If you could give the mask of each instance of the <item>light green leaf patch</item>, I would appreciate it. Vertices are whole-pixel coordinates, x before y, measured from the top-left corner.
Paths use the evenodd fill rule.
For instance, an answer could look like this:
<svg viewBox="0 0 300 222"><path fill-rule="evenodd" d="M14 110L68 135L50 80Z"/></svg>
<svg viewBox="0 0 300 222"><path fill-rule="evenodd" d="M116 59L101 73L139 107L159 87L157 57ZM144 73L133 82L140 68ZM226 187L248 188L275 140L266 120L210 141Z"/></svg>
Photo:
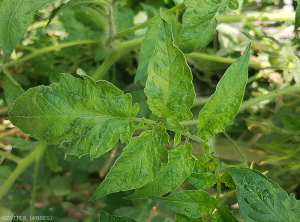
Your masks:
<svg viewBox="0 0 300 222"><path fill-rule="evenodd" d="M184 191L170 194L168 197L151 197L151 199L160 203L164 204L173 210L179 213L187 216L193 218L198 218L208 214L211 214L213 210L217 207L218 202L206 192L202 190L191 190L187 191Z"/></svg>
<svg viewBox="0 0 300 222"><path fill-rule="evenodd" d="M27 14L28 10L30 10L33 0L6 0L2 2L0 10L0 42L2 43L2 47L4 56L4 64L9 60L10 56L13 51L15 47L21 40L27 31L27 30L31 23L33 17L33 13Z"/></svg>
<svg viewBox="0 0 300 222"><path fill-rule="evenodd" d="M217 24L217 19L214 17L218 14L223 14L226 10L227 6L232 9L236 9L240 6L237 0L213 0L209 1L205 0L186 0L184 3L187 7L186 11L183 16L182 23L183 21L183 27L180 33L179 44L180 49L184 50L184 52L191 52L195 50L195 49L199 49L205 46L212 40L214 32L216 28Z"/></svg>
<svg viewBox="0 0 300 222"><path fill-rule="evenodd" d="M169 137L164 128L158 127L153 131L144 131L140 136L132 138L128 146L124 148L123 152L99 187L91 198L91 201L112 193L138 188L153 180L153 179L161 169L162 163L167 163L168 159L167 151L164 146L164 144L168 144Z"/></svg>
<svg viewBox="0 0 300 222"><path fill-rule="evenodd" d="M134 193L127 197L127 199L137 199L146 198L150 196L160 196L167 193L171 191L177 187L192 173L194 166L195 161L194 160L191 153L192 148L191 144L187 143L186 145L182 145L179 147L169 151L169 157L168 164L164 164L161 169L161 170L158 174L153 181L138 189Z"/></svg>
<svg viewBox="0 0 300 222"><path fill-rule="evenodd" d="M24 132L30 134L38 140L53 144L68 142L70 147L66 154L70 154L80 156L85 155L90 153L91 158L98 157L110 150L120 137L122 143L130 139L134 130L134 125L130 118L135 116L138 110L138 105L131 106L132 98L130 94L125 94L119 89L107 81L94 81L90 77L83 75L84 80L66 74L62 74L60 83L47 86L39 86L30 89L21 96L15 103L9 114L9 120Z"/></svg>
<svg viewBox="0 0 300 222"><path fill-rule="evenodd" d="M288 195L285 191L281 189L279 185L269 179L258 171L244 168L228 168L227 170L231 173L233 181L234 181L237 189L237 197L240 209L241 216L243 220L251 222L270 221L275 222L290 221L288 222L300 221L300 201L297 201L294 195Z"/></svg>
<svg viewBox="0 0 300 222"><path fill-rule="evenodd" d="M214 174L210 173L193 173L188 179L188 181L192 184L198 189L206 189L214 185L217 181L217 180Z"/></svg>
<svg viewBox="0 0 300 222"><path fill-rule="evenodd" d="M228 209L228 207L226 206L222 206L218 208L217 211L213 213L212 218L212 222L238 222L238 221Z"/></svg>
<svg viewBox="0 0 300 222"><path fill-rule="evenodd" d="M192 82L192 75L190 69L182 52L174 44L172 30L168 22L162 19L158 32L155 50L153 55L150 60L148 70L148 76L145 89L145 93L148 98L149 107L153 113L162 118L163 123L172 127L181 128L179 122L183 120L188 119L192 116L190 109L192 107L195 96L195 94Z"/></svg>
<svg viewBox="0 0 300 222"><path fill-rule="evenodd" d="M24 90L19 84L12 76L8 70L4 67L4 72L5 76L4 81L4 88L6 99L8 106L9 111L12 107L17 98L18 98L25 92Z"/></svg>
<svg viewBox="0 0 300 222"><path fill-rule="evenodd" d="M232 123L232 120L237 113L241 104L244 95L245 87L247 83L248 75L248 66L250 54L251 45L249 44L242 56L231 65L227 70L217 85L215 93L211 96L209 100L200 112L198 118L199 122L197 125L198 131L198 135L204 140L206 136L210 137L214 137L214 134L224 131L226 126Z"/></svg>
<svg viewBox="0 0 300 222"><path fill-rule="evenodd" d="M113 215L111 215L103 211L101 211L100 214L100 220L98 221L103 222L140 222L132 218L128 217L121 217Z"/></svg>

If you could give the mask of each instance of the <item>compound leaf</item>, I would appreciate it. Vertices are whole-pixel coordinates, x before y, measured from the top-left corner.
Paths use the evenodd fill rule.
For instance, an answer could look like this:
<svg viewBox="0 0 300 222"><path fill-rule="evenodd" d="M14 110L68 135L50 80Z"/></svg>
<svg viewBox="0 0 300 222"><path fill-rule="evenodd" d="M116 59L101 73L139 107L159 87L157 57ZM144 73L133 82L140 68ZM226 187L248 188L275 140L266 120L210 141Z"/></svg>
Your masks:
<svg viewBox="0 0 300 222"><path fill-rule="evenodd" d="M138 221L132 218L128 217L121 217L113 215L111 215L103 211L101 211L100 214L100 222L138 222Z"/></svg>
<svg viewBox="0 0 300 222"><path fill-rule="evenodd" d="M135 199L146 198L150 196L160 196L167 193L171 191L177 187L192 173L194 166L195 161L194 160L191 153L192 148L191 144L187 143L186 145L182 145L179 147L169 151L169 157L168 164L163 165L160 172L156 176L153 181L140 188L137 189L134 193L127 197L127 199Z"/></svg>
<svg viewBox="0 0 300 222"><path fill-rule="evenodd" d="M269 179L258 171L244 168L228 168L227 170L229 171L236 186L237 190L237 197L240 209L241 216L243 220L251 222L255 222L270 221L275 222L290 221L288 222L300 221L300 201L297 201L294 195L288 195L285 191L281 189L279 185Z"/></svg>
<svg viewBox="0 0 300 222"><path fill-rule="evenodd" d="M283 115L282 118L282 122L284 126L287 130L296 131L300 131L300 116L287 115Z"/></svg>
<svg viewBox="0 0 300 222"><path fill-rule="evenodd" d="M54 3L57 0L34 0L32 5L31 6L31 7L27 13L28 14L33 12L38 11L44 8L46 5Z"/></svg>
<svg viewBox="0 0 300 222"><path fill-rule="evenodd" d="M192 107L195 96L194 88L193 88L191 71L182 52L174 44L171 26L163 18L158 31L156 44L154 53L150 60L148 70L148 76L145 89L145 93L148 98L149 107L153 113L162 118L162 122L170 126L180 128L181 126L177 123L183 120L188 119L192 116L190 109Z"/></svg>
<svg viewBox="0 0 300 222"><path fill-rule="evenodd" d="M166 205L167 206L173 210L181 214L183 214L189 217L194 218L198 218L211 213L216 208L218 203L217 200L212 197L206 192L202 190L190 190L188 191L184 191L170 194L168 197L151 197L152 200L159 202Z"/></svg>
<svg viewBox="0 0 300 222"><path fill-rule="evenodd" d="M83 80L66 74L62 74L60 83L47 86L39 86L30 89L21 96L15 103L9 114L9 119L24 132L30 134L37 139L51 144L55 144L63 142L69 142L70 147L66 154L82 156L90 153L91 158L98 157L110 150L120 137L123 143L131 138L134 128L134 123L128 119L135 116L138 110L138 105L131 106L132 98L130 94L125 94L119 89L107 81L94 81L90 77L82 75Z"/></svg>
<svg viewBox="0 0 300 222"><path fill-rule="evenodd" d="M212 215L212 222L238 222L238 221L228 209L228 207L226 206L222 206L216 209L218 210Z"/></svg>
<svg viewBox="0 0 300 222"><path fill-rule="evenodd" d="M4 64L9 60L10 56L16 45L20 42L22 38L25 34L32 21L33 15L32 13L26 14L30 8L34 0L6 0L2 2L0 10L0 42L2 43L2 47L4 56Z"/></svg>
<svg viewBox="0 0 300 222"><path fill-rule="evenodd" d="M193 173L188 179L188 181L192 184L198 189L206 189L214 185L217 181L217 180L214 174L210 173Z"/></svg>
<svg viewBox="0 0 300 222"><path fill-rule="evenodd" d="M5 76L4 81L4 88L6 99L6 101L8 105L8 109L10 110L18 97L19 97L25 92L24 90L19 84L11 75L9 71L5 68L4 67L4 72Z"/></svg>
<svg viewBox="0 0 300 222"><path fill-rule="evenodd" d="M213 0L209 1L205 0L187 0L184 2L187 8L183 16L183 27L180 33L179 43L179 47L186 52L191 52L197 49L201 48L205 46L210 42L212 38L217 25L217 19L214 17L218 14L221 14L225 12L227 6L232 9L236 9L240 6L237 0Z"/></svg>
<svg viewBox="0 0 300 222"><path fill-rule="evenodd" d="M140 136L132 138L128 146L124 148L123 152L99 187L91 198L92 201L108 194L126 190L134 189L142 186L153 180L161 168L162 163L167 163L168 157L167 151L164 146L164 144L168 144L169 137L164 128L158 127L153 131L144 131Z"/></svg>
<svg viewBox="0 0 300 222"><path fill-rule="evenodd" d="M198 117L199 121L197 125L198 131L198 135L205 140L206 136L213 137L216 133L224 131L225 127L226 126L232 123L232 120L237 113L239 109L240 105L242 101L248 77L248 64L250 55L250 51L251 45L249 44L244 53L244 54L229 67L219 82L216 88L215 92L200 112Z"/></svg>

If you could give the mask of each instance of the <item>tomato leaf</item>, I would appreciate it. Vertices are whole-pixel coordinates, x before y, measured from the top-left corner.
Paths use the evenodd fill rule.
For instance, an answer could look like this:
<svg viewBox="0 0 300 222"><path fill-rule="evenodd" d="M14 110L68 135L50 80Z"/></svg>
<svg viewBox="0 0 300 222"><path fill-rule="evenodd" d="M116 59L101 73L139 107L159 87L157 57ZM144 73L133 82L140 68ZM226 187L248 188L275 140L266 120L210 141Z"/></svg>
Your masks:
<svg viewBox="0 0 300 222"><path fill-rule="evenodd" d="M177 222L203 222L203 221L202 217L198 218L191 218L181 214L176 213L178 214L175 215L176 221Z"/></svg>
<svg viewBox="0 0 300 222"><path fill-rule="evenodd" d="M226 126L232 123L232 120L237 113L241 104L244 95L245 87L247 83L248 77L248 67L250 52L251 45L249 44L244 53L244 54L229 67L217 85L215 93L211 96L209 100L200 112L198 118L199 122L197 125L198 131L198 135L205 140L206 136L213 137L216 133L224 131Z"/></svg>
<svg viewBox="0 0 300 222"><path fill-rule="evenodd" d="M179 122L183 120L188 119L192 116L190 109L192 107L195 96L194 88L193 88L191 71L182 52L175 46L171 27L168 22L163 19L159 27L155 49L154 53L150 60L148 70L148 76L145 89L145 93L148 98L149 107L153 113L162 118L162 122L172 127L181 128Z"/></svg>
<svg viewBox="0 0 300 222"><path fill-rule="evenodd" d="M295 29L298 29L300 26L300 0L298 0L297 3L296 11L295 16Z"/></svg>
<svg viewBox="0 0 300 222"><path fill-rule="evenodd" d="M300 221L300 201L296 200L295 195L288 195L285 191L281 189L279 185L269 179L258 171L244 168L237 168L233 167L227 169L230 173L235 184L237 189L237 197L240 209L242 219L246 221L254 222L267 221L281 222L282 221Z"/></svg>
<svg viewBox="0 0 300 222"><path fill-rule="evenodd" d="M216 1L196 0L186 0L184 3L187 7L186 11L183 16L182 23L183 21L183 27L180 34L179 43L179 47L186 52L191 52L195 50L195 49L199 49L205 46L212 40L214 32L216 28L217 24L217 19L214 17L218 14L221 14L225 12L227 6L232 9L236 9L240 6L237 0L220 0Z"/></svg>
<svg viewBox="0 0 300 222"><path fill-rule="evenodd" d="M168 144L169 137L164 128L158 127L153 131L144 131L140 136L132 138L128 146L124 148L123 152L99 187L90 199L95 200L108 194L126 190L134 189L142 186L153 180L161 168L162 163L167 163L168 157L167 151L164 146L164 144Z"/></svg>
<svg viewBox="0 0 300 222"><path fill-rule="evenodd" d="M49 86L39 86L30 89L21 96L15 103L9 114L9 119L24 132L30 134L37 139L52 144L56 144L65 142L69 142L70 147L66 154L81 156L90 153L91 158L98 157L110 150L120 137L122 143L129 140L134 130L134 125L130 118L135 116L138 110L138 105L131 106L132 98L130 94L125 94L119 89L107 81L94 81L90 77L83 75L85 81L66 74L62 74L61 81L57 84L52 84Z"/></svg>
<svg viewBox="0 0 300 222"><path fill-rule="evenodd" d="M154 179L153 181L138 189L132 194L125 199L137 199L146 198L150 196L160 196L167 193L171 191L177 187L192 173L194 166L195 161L194 160L191 153L192 148L191 144L187 143L186 145L182 145L179 147L169 151L169 157L168 164L164 164L161 169L161 170Z"/></svg>
<svg viewBox="0 0 300 222"><path fill-rule="evenodd" d="M167 206L173 210L181 214L183 214L189 217L194 218L198 218L204 215L212 213L212 211L216 208L218 203L217 200L212 197L206 192L202 190L190 190L188 191L184 191L176 193L173 193L166 197L151 197L152 200L159 202L166 205Z"/></svg>
<svg viewBox="0 0 300 222"><path fill-rule="evenodd" d="M188 179L188 181L192 184L198 189L206 189L214 185L217 181L217 180L214 174L210 173L193 173Z"/></svg>
<svg viewBox="0 0 300 222"><path fill-rule="evenodd" d="M21 40L25 34L32 21L33 17L33 13L26 14L30 8L32 4L32 0L6 0L2 2L0 10L0 42L2 43L2 47L4 56L4 64L9 60L11 54L16 46Z"/></svg>

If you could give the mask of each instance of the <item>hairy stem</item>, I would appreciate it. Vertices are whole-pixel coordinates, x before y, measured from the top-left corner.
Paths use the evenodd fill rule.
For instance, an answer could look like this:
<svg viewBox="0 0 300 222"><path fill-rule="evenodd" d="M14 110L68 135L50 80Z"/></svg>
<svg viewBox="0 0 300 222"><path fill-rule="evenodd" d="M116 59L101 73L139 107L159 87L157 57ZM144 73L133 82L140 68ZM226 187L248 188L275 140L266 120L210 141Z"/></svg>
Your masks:
<svg viewBox="0 0 300 222"><path fill-rule="evenodd" d="M25 158L20 161L18 165L15 169L10 175L6 181L4 182L0 188L0 199L1 199L13 184L20 175L25 171L27 167L29 167L32 163L33 162L38 159L41 154L43 153L47 146L47 144L43 143L41 143L38 147Z"/></svg>
<svg viewBox="0 0 300 222"><path fill-rule="evenodd" d="M225 131L223 133L225 136L232 144L235 148L238 153L239 153L242 158L244 166L248 168L247 160L246 159L244 155L241 150L237 145Z"/></svg>

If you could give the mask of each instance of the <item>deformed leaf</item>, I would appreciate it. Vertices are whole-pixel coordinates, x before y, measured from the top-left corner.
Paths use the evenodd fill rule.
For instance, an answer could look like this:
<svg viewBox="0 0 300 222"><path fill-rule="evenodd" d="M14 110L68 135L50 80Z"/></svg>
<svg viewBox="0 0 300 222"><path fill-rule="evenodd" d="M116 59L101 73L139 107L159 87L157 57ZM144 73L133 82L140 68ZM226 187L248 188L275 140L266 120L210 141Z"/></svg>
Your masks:
<svg viewBox="0 0 300 222"><path fill-rule="evenodd" d="M216 208L218 203L217 200L212 197L206 192L202 190L187 190L189 191L184 191L176 193L173 193L166 197L151 197L152 200L159 202L166 205L167 206L173 210L181 214L183 214L189 217L194 218L198 218L211 213Z"/></svg>
<svg viewBox="0 0 300 222"><path fill-rule="evenodd" d="M52 84L49 86L39 86L30 89L21 96L15 103L9 114L9 119L24 132L30 134L38 140L53 144L69 142L70 147L66 154L81 156L90 153L91 158L98 157L110 150L120 137L123 143L131 138L134 129L134 125L130 118L134 117L138 110L138 105L131 106L132 98L130 94L125 94L119 89L110 83L102 80L96 82L89 77L83 75L84 80L66 74L62 74L61 81L57 84Z"/></svg>
<svg viewBox="0 0 300 222"><path fill-rule="evenodd" d="M195 50L195 49L199 49L205 46L212 40L214 32L216 28L217 24L217 19L214 17L218 14L221 14L225 12L227 6L233 9L237 9L239 6L239 2L236 0L219 0L215 1L199 0L186 0L184 3L187 7L186 11L183 16L182 23L183 21L183 27L180 33L179 44L180 49L184 50L184 52L191 52Z"/></svg>
<svg viewBox="0 0 300 222"><path fill-rule="evenodd" d="M2 47L4 56L4 64L9 60L11 54L15 47L21 40L25 34L27 30L30 25L33 18L33 13L26 14L30 8L34 0L6 0L2 2L0 10L0 42L2 43Z"/></svg>
<svg viewBox="0 0 300 222"><path fill-rule="evenodd" d="M100 214L100 220L98 221L103 222L140 222L132 218L128 217L121 217L113 215L111 215L103 211L101 211Z"/></svg>
<svg viewBox="0 0 300 222"><path fill-rule="evenodd" d="M267 221L278 222L287 221L289 222L300 221L300 201L296 200L295 195L288 195L285 191L281 189L279 185L269 179L258 171L244 168L237 168L233 167L227 169L231 174L236 186L237 190L237 197L240 209L241 216L243 220L251 222L258 222Z"/></svg>
<svg viewBox="0 0 300 222"><path fill-rule="evenodd" d="M127 197L127 199L137 199L146 198L150 196L160 196L167 193L171 191L177 187L192 173L194 166L195 161L194 160L191 153L192 148L191 144L187 143L186 145L182 145L179 147L169 151L169 157L168 164L164 164L161 169L161 170L154 179L153 181L140 188L137 189L134 193Z"/></svg>
<svg viewBox="0 0 300 222"><path fill-rule="evenodd" d="M188 181L192 184L198 189L206 189L214 185L217 181L217 180L214 174L210 173L193 173L188 179Z"/></svg>
<svg viewBox="0 0 300 222"><path fill-rule="evenodd" d="M177 213L175 216L176 222L203 222L203 221L202 217L198 218L191 218L184 215L180 214Z"/></svg>
<svg viewBox="0 0 300 222"><path fill-rule="evenodd" d="M27 14L43 9L46 5L54 3L57 0L33 0L33 5L32 3L31 7L27 13Z"/></svg>
<svg viewBox="0 0 300 222"><path fill-rule="evenodd" d="M222 175L220 179L221 179L221 183L222 181L226 186L231 188L236 189L234 182L232 179L232 178L229 172L227 171L225 171Z"/></svg>
<svg viewBox="0 0 300 222"><path fill-rule="evenodd" d="M190 109L192 107L195 96L194 88L193 88L191 71L182 52L175 46L172 34L172 30L168 22L162 19L158 32L155 50L153 55L150 60L148 70L148 76L145 89L145 93L148 98L149 107L153 113L162 118L162 122L172 127L180 128L179 122L183 120L188 119L192 116Z"/></svg>
<svg viewBox="0 0 300 222"><path fill-rule="evenodd" d="M226 206L222 206L216 209L218 210L214 213L213 212L212 218L212 222L238 222L238 221L228 209L228 207Z"/></svg>
<svg viewBox="0 0 300 222"><path fill-rule="evenodd" d="M144 131L140 136L132 138L128 146L124 148L123 152L99 187L91 198L91 201L112 193L138 188L153 180L161 168L162 163L167 163L168 159L167 151L164 146L164 144L168 144L169 137L164 128L158 127L153 131Z"/></svg>
<svg viewBox="0 0 300 222"><path fill-rule="evenodd" d="M6 99L6 101L8 105L8 109L10 110L18 97L19 97L25 92L24 90L19 84L12 76L9 71L5 68L4 69L5 78L4 81L4 88Z"/></svg>
<svg viewBox="0 0 300 222"><path fill-rule="evenodd" d="M251 45L249 44L242 56L231 65L227 70L217 85L215 93L211 96L209 100L200 112L198 118L199 122L197 125L198 130L198 134L203 140L206 136L210 137L214 137L214 134L224 131L226 126L232 123L232 120L237 113L241 104L247 82L248 76L248 66L250 54Z"/></svg>

